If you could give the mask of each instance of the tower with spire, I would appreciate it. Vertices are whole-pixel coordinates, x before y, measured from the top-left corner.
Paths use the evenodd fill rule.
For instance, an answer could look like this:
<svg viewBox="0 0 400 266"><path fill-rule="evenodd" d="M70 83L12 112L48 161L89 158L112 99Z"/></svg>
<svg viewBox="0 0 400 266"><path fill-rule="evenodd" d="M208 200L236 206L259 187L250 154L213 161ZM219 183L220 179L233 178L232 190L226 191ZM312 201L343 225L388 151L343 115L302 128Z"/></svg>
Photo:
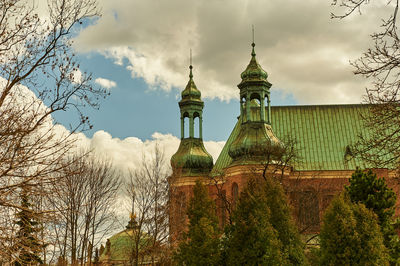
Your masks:
<svg viewBox="0 0 400 266"><path fill-rule="evenodd" d="M179 103L181 118L181 142L178 150L171 159L174 174L169 179L171 190L170 197L170 240L173 245L178 243L182 234L188 227L187 206L193 195L193 186L198 179L206 186L210 196L215 201L216 213L219 219L219 224L222 229L239 202L240 195L247 185L250 178L276 178L283 186L293 210L294 217L299 228L306 234L319 234L321 217L334 195L341 192L358 165L363 165L376 171L386 178L398 178L397 171L388 165L381 169L374 169L374 165L369 165L355 157L349 156L349 145L357 141L359 132L365 132L366 129L362 127L363 115L370 112L369 107L364 105L325 105L303 106L271 106L270 91L272 85L268 80L268 73L257 63L253 30L253 38L250 61L241 75L241 81L238 85L240 98L240 115L236 124L214 164L211 157L204 147L202 139L202 112L204 105L201 99L201 94L194 83L191 64L188 84L182 94L182 98ZM341 121L339 129L333 121ZM399 185L394 185L393 189L400 189ZM400 214L400 207L395 211ZM189 129L185 131L185 124ZM391 180L391 184L397 183ZM194 133L198 132L197 138Z"/></svg>
<svg viewBox="0 0 400 266"><path fill-rule="evenodd" d="M179 147L176 153L171 157L171 164L173 172L169 180L171 191L171 205L169 218L170 220L170 238L171 244L175 242L186 228L187 221L186 210L187 203L192 196L192 188L199 179L206 182L213 167L213 158L206 150L203 143L202 127L202 123L204 103L201 99L201 93L198 89L193 79L192 64L190 63L189 81L181 94L181 100L179 101L181 128L181 139Z"/></svg>
<svg viewBox="0 0 400 266"><path fill-rule="evenodd" d="M270 89L272 85L267 79L269 75L262 68L256 59L254 36L253 38L252 49L250 62L245 70L241 74L242 80L238 86L240 93L240 131L230 146L229 151L229 155L233 160L231 165L256 164L264 163L266 157L270 158L279 153L282 148L281 143L275 135L272 129L271 124Z"/></svg>
<svg viewBox="0 0 400 266"><path fill-rule="evenodd" d="M198 89L193 79L192 64L190 64L189 69L190 69L189 80L185 88L181 94L182 99L179 103L181 127L181 141L177 152L171 157L171 163L175 176L177 174L182 177L185 176L207 176L213 167L213 160L210 154L206 150L203 143L202 127L203 111L204 103L201 99L201 93ZM188 132L184 132L186 128L185 123L189 123ZM198 133L197 137L195 134L196 130Z"/></svg>

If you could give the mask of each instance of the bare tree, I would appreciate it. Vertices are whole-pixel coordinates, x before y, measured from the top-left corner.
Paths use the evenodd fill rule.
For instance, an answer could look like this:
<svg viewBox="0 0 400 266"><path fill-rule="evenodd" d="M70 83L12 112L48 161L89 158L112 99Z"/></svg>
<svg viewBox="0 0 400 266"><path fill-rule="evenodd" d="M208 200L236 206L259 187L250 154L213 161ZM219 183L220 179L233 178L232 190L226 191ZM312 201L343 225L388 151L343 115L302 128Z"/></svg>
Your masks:
<svg viewBox="0 0 400 266"><path fill-rule="evenodd" d="M302 163L299 154L298 142L294 138L287 136L281 140L282 145L278 147L272 147L270 151L266 153L264 160L259 166L254 166L249 177L252 176L258 176L267 179L267 176L273 176L278 179L282 185L284 181L284 175L293 165ZM232 224L231 217L236 204L237 198L239 194L238 191L235 198L233 191L227 196L225 184L226 182L223 171L222 173L211 175L211 182L216 188L218 200L216 206L221 209L218 213L227 214L227 219L230 224ZM286 191L287 193L287 186Z"/></svg>
<svg viewBox="0 0 400 266"><path fill-rule="evenodd" d="M61 182L54 185L53 194L48 196L48 201L52 208L57 210L55 222L52 227L55 240L53 247L59 256L65 259L69 259L73 265L87 263L91 264L92 253L93 251L92 247L98 245L103 238L105 234L114 228L115 216L114 211L117 194L120 182L119 178L110 161L99 159L94 155L82 157L79 153L76 157L71 159L74 163L67 162L69 166L64 168L65 175ZM88 261L84 260L88 257Z"/></svg>
<svg viewBox="0 0 400 266"><path fill-rule="evenodd" d="M362 114L366 130L360 134L360 139L352 148L353 155L360 157L373 166L380 167L399 168L400 162L400 48L400 40L398 34L399 30L397 24L398 20L399 0L388 0L387 5L392 11L389 15L376 23L381 23L379 32L375 32L371 34L373 46L363 53L359 59L351 63L353 65L355 74L363 76L372 81L372 86L367 88L364 102L370 104L369 108L369 112ZM363 5L369 4L370 0L333 0L332 4L340 7L344 10L342 14L331 14L332 18L341 19L349 16L358 11L361 15Z"/></svg>
<svg viewBox="0 0 400 266"><path fill-rule="evenodd" d="M165 158L163 153L157 144L151 158L143 157L142 163L138 169L130 173L130 177L126 185L125 191L131 200L132 208L132 213L134 213L132 236L134 244L131 255L131 264L138 265L145 260L152 265L161 260L165 255L165 251L167 248L169 232L168 233L169 187L167 178L170 171L165 166Z"/></svg>
<svg viewBox="0 0 400 266"><path fill-rule="evenodd" d="M74 146L73 132L91 127L88 118L80 111L83 106L97 107L97 99L104 96L108 93L92 86L91 75L80 71L72 48L72 33L82 21L98 15L96 0L48 0L48 17L40 17L37 13L37 1L3 0L0 4L0 168L0 213L8 214L11 219L0 219L0 241L3 245L0 249L0 257L11 259L14 251L15 226L12 219L19 210L23 210L18 197L22 189L29 187L29 198L37 200L38 206L31 206L37 214L49 214L52 210L43 208L42 198L51 193L54 186L63 176L58 174L66 165L61 163L65 155L69 153ZM64 130L53 121L53 113L69 110L77 113L77 122L70 126L70 132Z"/></svg>

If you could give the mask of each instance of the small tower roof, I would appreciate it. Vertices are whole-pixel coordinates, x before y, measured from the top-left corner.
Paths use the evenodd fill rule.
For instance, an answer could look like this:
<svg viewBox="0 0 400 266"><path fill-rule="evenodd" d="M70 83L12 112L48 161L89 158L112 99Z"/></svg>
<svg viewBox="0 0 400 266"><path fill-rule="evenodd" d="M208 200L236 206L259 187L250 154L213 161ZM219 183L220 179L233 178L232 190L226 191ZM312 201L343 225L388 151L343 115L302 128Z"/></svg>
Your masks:
<svg viewBox="0 0 400 266"><path fill-rule="evenodd" d="M238 164L245 164L256 161L260 162L264 162L268 155L274 156L279 154L283 148L280 142L276 137L269 122L269 118L265 121L265 97L267 97L268 105L270 104L269 100L270 91L272 84L267 81L268 75L262 68L256 59L254 38L251 47L252 45L251 59L246 69L241 74L242 81L238 86L240 90L240 96L245 98L246 107L241 109L241 127L240 131L232 142L228 152L230 157ZM256 111L256 115L253 115L253 110ZM260 105L256 100L257 98L260 102ZM268 107L267 112L270 112Z"/></svg>
<svg viewBox="0 0 400 266"><path fill-rule="evenodd" d="M253 41L252 45L251 43L252 47L251 59L247 67L241 74L242 81L239 85L239 87L243 84L249 82L257 82L262 81L267 82L268 75L267 73L256 60L256 55L254 47L255 47L255 43Z"/></svg>
<svg viewBox="0 0 400 266"><path fill-rule="evenodd" d="M171 158L171 166L175 169L179 169L181 175L190 176L200 176L208 174L211 170L213 165L213 160L211 155L207 151L204 146L202 138L202 111L205 103L201 99L201 93L197 88L193 80L192 66L190 63L189 70L190 68L189 81L182 93L182 98L179 104L181 115L181 141L178 150ZM185 136L184 131L184 118L189 117L189 134ZM195 138L194 119L198 117L199 136Z"/></svg>
<svg viewBox="0 0 400 266"><path fill-rule="evenodd" d="M193 79L193 75L192 71L193 67L194 66L190 65L189 68L190 69L189 80L187 84L185 89L183 90L181 94L182 98L182 101L201 101L201 92L198 90L196 85Z"/></svg>

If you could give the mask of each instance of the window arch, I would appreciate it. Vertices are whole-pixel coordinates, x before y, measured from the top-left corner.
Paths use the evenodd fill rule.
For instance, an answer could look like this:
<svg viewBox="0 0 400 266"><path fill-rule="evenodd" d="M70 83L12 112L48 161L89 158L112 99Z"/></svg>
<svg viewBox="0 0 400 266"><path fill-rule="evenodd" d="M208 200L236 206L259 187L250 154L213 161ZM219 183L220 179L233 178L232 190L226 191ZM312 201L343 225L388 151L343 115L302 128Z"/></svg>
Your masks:
<svg viewBox="0 0 400 266"><path fill-rule="evenodd" d="M189 113L187 112L186 111L183 115L183 138L185 138L189 137L189 129L190 125L189 118Z"/></svg>
<svg viewBox="0 0 400 266"><path fill-rule="evenodd" d="M198 112L196 112L193 114L194 120L194 137L196 138L200 138L200 125L201 121L200 120L200 116Z"/></svg>
<svg viewBox="0 0 400 266"><path fill-rule="evenodd" d="M226 190L222 190L221 193L214 202L215 202L216 212L219 222L220 228L223 228L226 223L226 202L225 204L226 196Z"/></svg>
<svg viewBox="0 0 400 266"><path fill-rule="evenodd" d="M261 105L261 100L260 102L259 98L252 98L250 104L252 108L251 113L251 121L261 121L261 110L262 106Z"/></svg>
<svg viewBox="0 0 400 266"><path fill-rule="evenodd" d="M172 194L173 195L171 209L171 223L172 231L177 232L183 230L186 223L186 219L187 215L186 212L187 205L186 200L186 195L183 191L179 191Z"/></svg>
<svg viewBox="0 0 400 266"><path fill-rule="evenodd" d="M242 96L241 98L240 105L241 103L240 109L241 107L240 113L242 117L242 121L245 122L247 121L246 110L246 103L247 101L245 96Z"/></svg>
<svg viewBox="0 0 400 266"><path fill-rule="evenodd" d="M258 99L259 102L261 98L259 93L252 93L250 97L250 100L257 99Z"/></svg>
<svg viewBox="0 0 400 266"><path fill-rule="evenodd" d="M306 230L318 230L319 226L319 203L318 196L315 190L311 188L295 193L297 194L298 208L297 214L298 218L298 221L302 228Z"/></svg>
<svg viewBox="0 0 400 266"><path fill-rule="evenodd" d="M268 93L266 95L265 93L264 104L264 110L266 110L264 119L269 123L271 123L270 118L270 97Z"/></svg>
<svg viewBox="0 0 400 266"><path fill-rule="evenodd" d="M235 208L238 200L239 194L238 184L235 181L232 185L231 191L232 199L232 204L233 208Z"/></svg>

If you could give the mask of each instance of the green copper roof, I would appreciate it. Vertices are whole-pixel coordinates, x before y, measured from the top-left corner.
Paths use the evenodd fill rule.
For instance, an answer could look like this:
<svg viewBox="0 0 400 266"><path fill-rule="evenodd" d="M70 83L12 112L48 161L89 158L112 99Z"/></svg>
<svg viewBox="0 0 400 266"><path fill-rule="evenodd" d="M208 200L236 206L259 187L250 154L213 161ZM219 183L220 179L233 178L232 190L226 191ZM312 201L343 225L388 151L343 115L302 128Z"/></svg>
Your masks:
<svg viewBox="0 0 400 266"><path fill-rule="evenodd" d="M128 261L132 258L134 243L134 239L136 234L135 229L127 229L114 235L110 239L110 250L106 247L102 254L100 254L100 261L108 260L117 261ZM151 243L150 237L142 234L141 239L139 245L142 250Z"/></svg>
<svg viewBox="0 0 400 266"><path fill-rule="evenodd" d="M241 124L240 131L234 139L231 144L228 151L229 156L234 160L236 164L263 163L265 160L265 154L270 153L268 154L280 153L282 149L281 143L274 133L270 125L259 119L259 111L257 112L251 111L250 121ZM260 109L260 105L253 99L250 104L252 110Z"/></svg>
<svg viewBox="0 0 400 266"><path fill-rule="evenodd" d="M197 87L194 82L193 78L192 69L193 68L191 64L189 68L190 68L189 80L187 84L185 89L181 92L182 100L180 101L201 101L201 93L197 88Z"/></svg>
<svg viewBox="0 0 400 266"><path fill-rule="evenodd" d="M180 145L177 152L172 156L171 160L171 164L173 168L178 169L182 169L182 174L191 176L207 174L210 172L213 166L213 159L211 155L207 152L204 146L202 139L198 138L187 138L181 140Z"/></svg>
<svg viewBox="0 0 400 266"><path fill-rule="evenodd" d="M272 123L272 127L275 134L281 141L290 137L296 139L301 162L294 165L295 170L354 170L357 166L364 167L368 167L361 162L354 159L350 159L346 152L349 153L348 146L356 141L358 134L363 128L360 114L368 111L368 105L325 105L303 106L281 106L271 107ZM230 145L240 132L241 123L238 121L234 128L214 166L213 170L213 174L219 174L223 169L231 164L232 160L228 153ZM253 115L256 115L258 108L252 108Z"/></svg>
<svg viewBox="0 0 400 266"><path fill-rule="evenodd" d="M241 82L238 86L240 87L246 83L249 82L258 82L262 81L263 82L267 82L268 75L266 71L262 69L262 68L256 59L256 54L254 48L255 44L253 42L252 44L252 50L251 57L252 55L250 62L247 67L241 74L242 81Z"/></svg>

